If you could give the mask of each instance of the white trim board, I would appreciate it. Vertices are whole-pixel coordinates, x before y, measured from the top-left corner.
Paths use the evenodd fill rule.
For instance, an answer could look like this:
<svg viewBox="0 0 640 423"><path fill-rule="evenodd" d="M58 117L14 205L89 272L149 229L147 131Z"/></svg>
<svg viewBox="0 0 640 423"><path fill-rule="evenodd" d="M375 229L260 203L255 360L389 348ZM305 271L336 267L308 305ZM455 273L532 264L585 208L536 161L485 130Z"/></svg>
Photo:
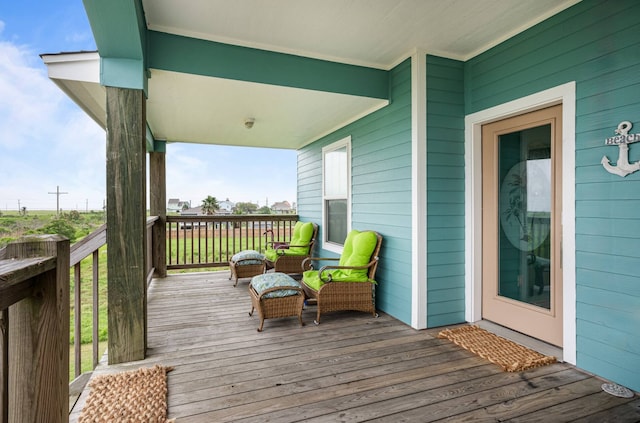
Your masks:
<svg viewBox="0 0 640 423"><path fill-rule="evenodd" d="M563 104L562 153L563 160L562 185L563 194L562 229L563 250L562 255L563 271L563 360L569 363L576 365L576 294L575 247L575 106L576 100L574 81L465 116L465 319L469 322L481 321L482 253L482 205L481 186L482 182L481 161L481 128L484 124L557 104Z"/></svg>
<svg viewBox="0 0 640 423"><path fill-rule="evenodd" d="M426 52L417 49L411 57L411 83L412 109L411 114L412 156L412 216L412 256L411 315L411 326L416 329L423 329L427 327L427 279L426 275L427 247L427 224L426 220L427 200L427 190L426 131Z"/></svg>

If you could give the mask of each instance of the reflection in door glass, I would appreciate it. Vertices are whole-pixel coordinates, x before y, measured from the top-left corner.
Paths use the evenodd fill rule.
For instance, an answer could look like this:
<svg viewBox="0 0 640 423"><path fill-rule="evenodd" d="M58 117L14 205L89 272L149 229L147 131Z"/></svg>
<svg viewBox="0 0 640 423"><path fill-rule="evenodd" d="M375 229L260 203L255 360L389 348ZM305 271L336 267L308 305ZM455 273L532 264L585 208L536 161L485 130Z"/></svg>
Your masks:
<svg viewBox="0 0 640 423"><path fill-rule="evenodd" d="M551 186L552 181L551 168L551 124L501 135L498 142L500 190L498 203L500 220L499 249L499 274L498 295L545 308L550 310L551 280L550 276L551 240Z"/></svg>

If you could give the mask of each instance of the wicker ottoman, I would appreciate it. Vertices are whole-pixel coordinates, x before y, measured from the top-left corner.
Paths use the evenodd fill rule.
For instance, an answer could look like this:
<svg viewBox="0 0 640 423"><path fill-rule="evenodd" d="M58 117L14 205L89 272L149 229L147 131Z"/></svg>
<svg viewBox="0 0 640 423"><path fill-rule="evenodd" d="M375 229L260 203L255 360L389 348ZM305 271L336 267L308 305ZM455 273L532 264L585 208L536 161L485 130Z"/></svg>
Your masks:
<svg viewBox="0 0 640 423"><path fill-rule="evenodd" d="M235 278L234 287L237 285L239 278L249 278L266 272L266 263L264 255L254 250L244 250L232 256L231 260L229 261L230 275L229 279Z"/></svg>
<svg viewBox="0 0 640 423"><path fill-rule="evenodd" d="M252 308L249 316L253 315L254 310L258 311L260 322L258 332L262 331L263 325L265 319L288 317L297 316L301 326L305 325L304 324L301 317L304 303L304 293L299 282L285 274L276 272L277 273L266 273L253 277L249 286L249 291L252 302Z"/></svg>

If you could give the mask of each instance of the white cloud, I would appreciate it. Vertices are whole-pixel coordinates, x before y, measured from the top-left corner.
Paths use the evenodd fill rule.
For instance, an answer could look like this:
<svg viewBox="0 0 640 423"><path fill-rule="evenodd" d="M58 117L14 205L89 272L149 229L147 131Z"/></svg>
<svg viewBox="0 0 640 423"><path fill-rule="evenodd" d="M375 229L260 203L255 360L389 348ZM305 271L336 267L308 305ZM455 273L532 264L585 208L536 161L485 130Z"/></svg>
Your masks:
<svg viewBox="0 0 640 423"><path fill-rule="evenodd" d="M88 199L90 208L100 208L104 199L105 183L104 169L105 153L104 131L100 128L76 106L48 79L44 66L35 52L8 42L0 42L0 99L0 168L3 174L3 182L0 186L0 209L17 207L17 200L21 199L21 204L31 209L52 209L56 207L55 196L47 194L59 185L61 190L70 193L61 197L61 209L84 208Z"/></svg>

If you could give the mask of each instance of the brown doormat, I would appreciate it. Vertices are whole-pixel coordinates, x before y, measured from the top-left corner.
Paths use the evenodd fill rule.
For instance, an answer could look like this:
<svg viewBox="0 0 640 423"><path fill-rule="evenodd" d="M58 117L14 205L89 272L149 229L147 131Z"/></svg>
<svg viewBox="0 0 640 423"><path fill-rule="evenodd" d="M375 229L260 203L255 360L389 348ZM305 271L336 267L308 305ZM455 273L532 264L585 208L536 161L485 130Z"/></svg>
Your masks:
<svg viewBox="0 0 640 423"><path fill-rule="evenodd" d="M500 366L504 370L508 372L516 372L546 365L556 362L556 358L552 356L546 356L516 343L498 336L474 325L475 326L465 326L453 329L442 330L437 337L447 339L463 348L491 362Z"/></svg>
<svg viewBox="0 0 640 423"><path fill-rule="evenodd" d="M174 420L167 420L167 391L166 374L173 368L156 365L152 368L144 368L133 371L108 375L98 376L89 383L91 390L78 421L82 423L95 422L135 422L166 423Z"/></svg>

